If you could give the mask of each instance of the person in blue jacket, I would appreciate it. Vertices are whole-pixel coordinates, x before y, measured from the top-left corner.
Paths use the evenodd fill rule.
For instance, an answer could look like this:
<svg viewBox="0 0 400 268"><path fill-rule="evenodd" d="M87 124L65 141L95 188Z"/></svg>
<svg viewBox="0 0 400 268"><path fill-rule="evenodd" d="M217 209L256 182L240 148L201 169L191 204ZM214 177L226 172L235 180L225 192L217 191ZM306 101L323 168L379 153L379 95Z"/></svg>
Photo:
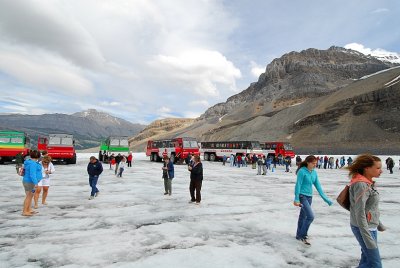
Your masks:
<svg viewBox="0 0 400 268"><path fill-rule="evenodd" d="M295 187L295 196L293 204L301 208L299 216L297 230L296 235L296 239L301 241L307 245L311 245L308 238L308 231L310 226L314 219L314 215L313 211L311 207L312 201L313 190L312 186L314 185L322 199L330 206L332 205L332 201L327 197L323 191L319 181L317 173L315 170L317 163L317 158L312 155L308 155L303 162L301 162L296 172L297 176L297 179Z"/></svg>
<svg viewBox="0 0 400 268"><path fill-rule="evenodd" d="M90 201L99 195L99 191L97 187L96 188L99 177L103 170L103 167L101 163L93 156L91 156L87 167L87 171L89 175L89 184L91 188L91 194L89 198Z"/></svg>
<svg viewBox="0 0 400 268"><path fill-rule="evenodd" d="M164 195L171 195L172 193L172 180L174 177L174 167L173 163L168 156L164 156L164 161L162 169L163 171L164 187L165 190Z"/></svg>
<svg viewBox="0 0 400 268"><path fill-rule="evenodd" d="M23 210L22 215L25 216L32 216L38 212L32 210L31 205L34 194L39 181L42 179L42 166L37 162L40 156L40 152L36 150L32 150L30 153L30 158L24 161L24 173L22 182L23 184L26 196L24 202Z"/></svg>

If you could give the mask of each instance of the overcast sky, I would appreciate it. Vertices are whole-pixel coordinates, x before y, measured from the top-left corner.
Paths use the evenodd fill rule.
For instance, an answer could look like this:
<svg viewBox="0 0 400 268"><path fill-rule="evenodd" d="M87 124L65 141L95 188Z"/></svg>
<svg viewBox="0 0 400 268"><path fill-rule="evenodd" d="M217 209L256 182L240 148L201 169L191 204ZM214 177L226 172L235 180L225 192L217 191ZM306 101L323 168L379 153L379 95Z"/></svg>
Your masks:
<svg viewBox="0 0 400 268"><path fill-rule="evenodd" d="M286 53L311 48L326 49L333 45L342 46L352 43L360 44L364 49L400 52L400 34L398 19L400 15L399 0L361 1L336 0L332 1L308 0L301 1L261 0L254 1L236 0L217 1L209 0L112 0L106 1L92 0L14 1L0 0L0 113L22 113L26 114L65 113L69 114L90 108L98 109L133 122L149 123L156 119L170 117L197 117L210 107L247 88L264 71L267 64Z"/></svg>

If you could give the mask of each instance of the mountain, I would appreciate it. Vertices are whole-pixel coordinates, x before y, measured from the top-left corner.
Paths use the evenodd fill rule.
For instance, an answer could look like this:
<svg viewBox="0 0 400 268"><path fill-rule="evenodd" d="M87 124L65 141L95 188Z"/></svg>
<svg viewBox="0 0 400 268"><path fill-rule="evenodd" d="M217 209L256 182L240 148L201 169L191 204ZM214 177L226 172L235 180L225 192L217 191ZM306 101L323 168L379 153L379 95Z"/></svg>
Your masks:
<svg viewBox="0 0 400 268"><path fill-rule="evenodd" d="M277 140L291 142L299 153L355 153L367 151L375 153L397 152L400 145L400 137L397 132L400 128L400 93L400 70L395 63L380 60L353 50L333 46L326 50L309 49L299 52L290 52L272 61L258 80L243 91L210 108L188 127L167 133L171 137L180 135L197 137L199 141L248 139L246 140L272 141Z"/></svg>
<svg viewBox="0 0 400 268"><path fill-rule="evenodd" d="M58 114L28 115L16 114L0 115L0 129L11 129L25 131L31 136L31 140L35 143L37 135L45 135L51 133L68 133L73 134L76 140L77 149L81 149L98 146L101 139L114 135L123 136L131 136L136 134L146 127L144 125L131 123L127 121L110 115L106 113L92 109L70 115L66 114Z"/></svg>

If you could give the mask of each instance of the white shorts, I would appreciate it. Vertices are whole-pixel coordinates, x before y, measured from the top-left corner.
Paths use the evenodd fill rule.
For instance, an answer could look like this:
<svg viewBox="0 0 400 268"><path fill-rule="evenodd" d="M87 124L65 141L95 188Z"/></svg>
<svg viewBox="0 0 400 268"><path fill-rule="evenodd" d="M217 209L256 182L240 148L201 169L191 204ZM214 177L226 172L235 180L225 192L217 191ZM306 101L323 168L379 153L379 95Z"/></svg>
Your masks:
<svg viewBox="0 0 400 268"><path fill-rule="evenodd" d="M45 186L50 186L50 180L48 177L47 179L43 179L39 181L38 186L42 186L40 187Z"/></svg>

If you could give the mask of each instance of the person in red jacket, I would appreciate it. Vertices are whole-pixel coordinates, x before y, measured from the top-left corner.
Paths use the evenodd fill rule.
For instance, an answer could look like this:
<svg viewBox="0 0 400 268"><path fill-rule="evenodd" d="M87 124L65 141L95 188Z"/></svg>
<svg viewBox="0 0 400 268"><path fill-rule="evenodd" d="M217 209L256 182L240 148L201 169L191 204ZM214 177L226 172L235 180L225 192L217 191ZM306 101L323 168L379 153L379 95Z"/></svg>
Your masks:
<svg viewBox="0 0 400 268"><path fill-rule="evenodd" d="M128 157L127 158L127 167L132 167L132 163L133 157L132 153L129 153Z"/></svg>

